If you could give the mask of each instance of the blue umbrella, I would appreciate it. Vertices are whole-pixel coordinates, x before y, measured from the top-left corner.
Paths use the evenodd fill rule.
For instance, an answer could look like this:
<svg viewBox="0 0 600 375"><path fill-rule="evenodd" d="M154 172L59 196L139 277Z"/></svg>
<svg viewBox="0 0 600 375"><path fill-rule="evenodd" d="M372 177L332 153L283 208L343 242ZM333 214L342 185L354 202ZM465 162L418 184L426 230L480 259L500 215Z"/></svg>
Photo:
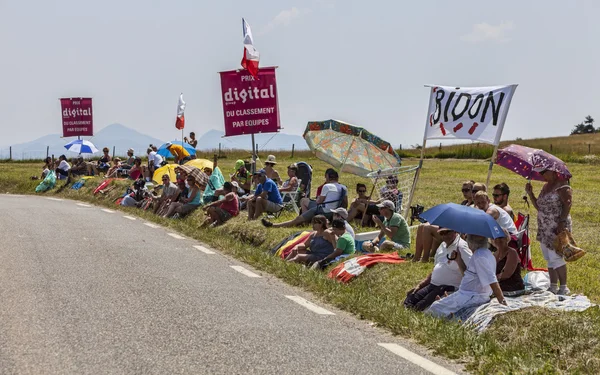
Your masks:
<svg viewBox="0 0 600 375"><path fill-rule="evenodd" d="M98 149L89 141L77 139L69 143L64 146L67 150L72 152L76 152L80 154L92 154L98 152Z"/></svg>
<svg viewBox="0 0 600 375"><path fill-rule="evenodd" d="M195 155L196 151L194 147L187 143L179 141L172 141L168 143L172 143L171 144L183 145L184 149L191 155ZM165 157L171 157L172 155L168 149L166 147L167 143L165 143L158 148L157 153L157 154L162 156Z"/></svg>
<svg viewBox="0 0 600 375"><path fill-rule="evenodd" d="M466 206L453 203L448 203L435 206L421 214L420 217L428 221L430 224L451 229L460 233L477 235L493 239L505 237L504 232L493 217L482 210Z"/></svg>

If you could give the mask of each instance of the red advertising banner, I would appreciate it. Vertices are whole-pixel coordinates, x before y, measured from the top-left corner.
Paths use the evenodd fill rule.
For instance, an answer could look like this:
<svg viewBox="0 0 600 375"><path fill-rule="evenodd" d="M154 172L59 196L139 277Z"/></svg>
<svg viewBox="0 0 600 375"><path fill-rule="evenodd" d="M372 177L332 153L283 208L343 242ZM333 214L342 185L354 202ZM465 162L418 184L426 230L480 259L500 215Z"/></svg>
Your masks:
<svg viewBox="0 0 600 375"><path fill-rule="evenodd" d="M92 102L92 98L61 98L63 137L82 136L93 136L93 125Z"/></svg>
<svg viewBox="0 0 600 375"><path fill-rule="evenodd" d="M258 81L246 70L221 72L222 97L224 114L225 136L232 136L257 133L278 132L280 128L275 68L259 68Z"/></svg>

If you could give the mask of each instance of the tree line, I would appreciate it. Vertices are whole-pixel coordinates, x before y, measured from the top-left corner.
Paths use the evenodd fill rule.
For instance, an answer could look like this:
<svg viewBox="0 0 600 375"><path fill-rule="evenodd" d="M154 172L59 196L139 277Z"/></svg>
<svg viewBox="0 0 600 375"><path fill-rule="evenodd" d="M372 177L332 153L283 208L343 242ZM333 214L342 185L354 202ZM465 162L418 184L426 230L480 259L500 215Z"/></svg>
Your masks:
<svg viewBox="0 0 600 375"><path fill-rule="evenodd" d="M585 134L596 133L600 133L600 127L596 128L594 126L594 122L595 120L589 115L588 115L583 122L576 125L575 125L570 134L571 135Z"/></svg>

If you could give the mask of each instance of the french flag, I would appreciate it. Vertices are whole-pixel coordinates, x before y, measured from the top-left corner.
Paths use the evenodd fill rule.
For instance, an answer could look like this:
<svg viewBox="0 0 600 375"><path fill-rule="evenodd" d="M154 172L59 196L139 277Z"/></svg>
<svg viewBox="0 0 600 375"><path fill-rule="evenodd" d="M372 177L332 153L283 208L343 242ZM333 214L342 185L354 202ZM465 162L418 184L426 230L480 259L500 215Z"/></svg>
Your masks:
<svg viewBox="0 0 600 375"><path fill-rule="evenodd" d="M185 124L185 120L184 113L186 104L183 99L183 94L180 94L179 100L178 103L177 111L176 128L180 130L184 129Z"/></svg>
<svg viewBox="0 0 600 375"><path fill-rule="evenodd" d="M259 63L259 53L254 47L253 43L253 39L250 27L248 23L242 18L243 27L244 47L244 52L241 64L243 68L248 70L251 75L256 79L258 79Z"/></svg>

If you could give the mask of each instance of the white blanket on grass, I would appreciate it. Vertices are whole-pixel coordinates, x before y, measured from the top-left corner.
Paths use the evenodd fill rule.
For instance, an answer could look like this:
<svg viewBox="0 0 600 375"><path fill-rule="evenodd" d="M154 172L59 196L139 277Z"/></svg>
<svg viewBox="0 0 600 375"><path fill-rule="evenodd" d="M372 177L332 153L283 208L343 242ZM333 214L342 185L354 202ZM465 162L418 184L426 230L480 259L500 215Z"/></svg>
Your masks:
<svg viewBox="0 0 600 375"><path fill-rule="evenodd" d="M507 306L501 304L495 299L481 306L462 309L454 315L454 319L463 322L463 324L471 326L478 332L483 332L492 322L496 316L509 312L535 306L560 310L580 312L594 306L587 297L582 295L564 296L559 296L547 291L542 291L516 297L510 297L506 298Z"/></svg>

